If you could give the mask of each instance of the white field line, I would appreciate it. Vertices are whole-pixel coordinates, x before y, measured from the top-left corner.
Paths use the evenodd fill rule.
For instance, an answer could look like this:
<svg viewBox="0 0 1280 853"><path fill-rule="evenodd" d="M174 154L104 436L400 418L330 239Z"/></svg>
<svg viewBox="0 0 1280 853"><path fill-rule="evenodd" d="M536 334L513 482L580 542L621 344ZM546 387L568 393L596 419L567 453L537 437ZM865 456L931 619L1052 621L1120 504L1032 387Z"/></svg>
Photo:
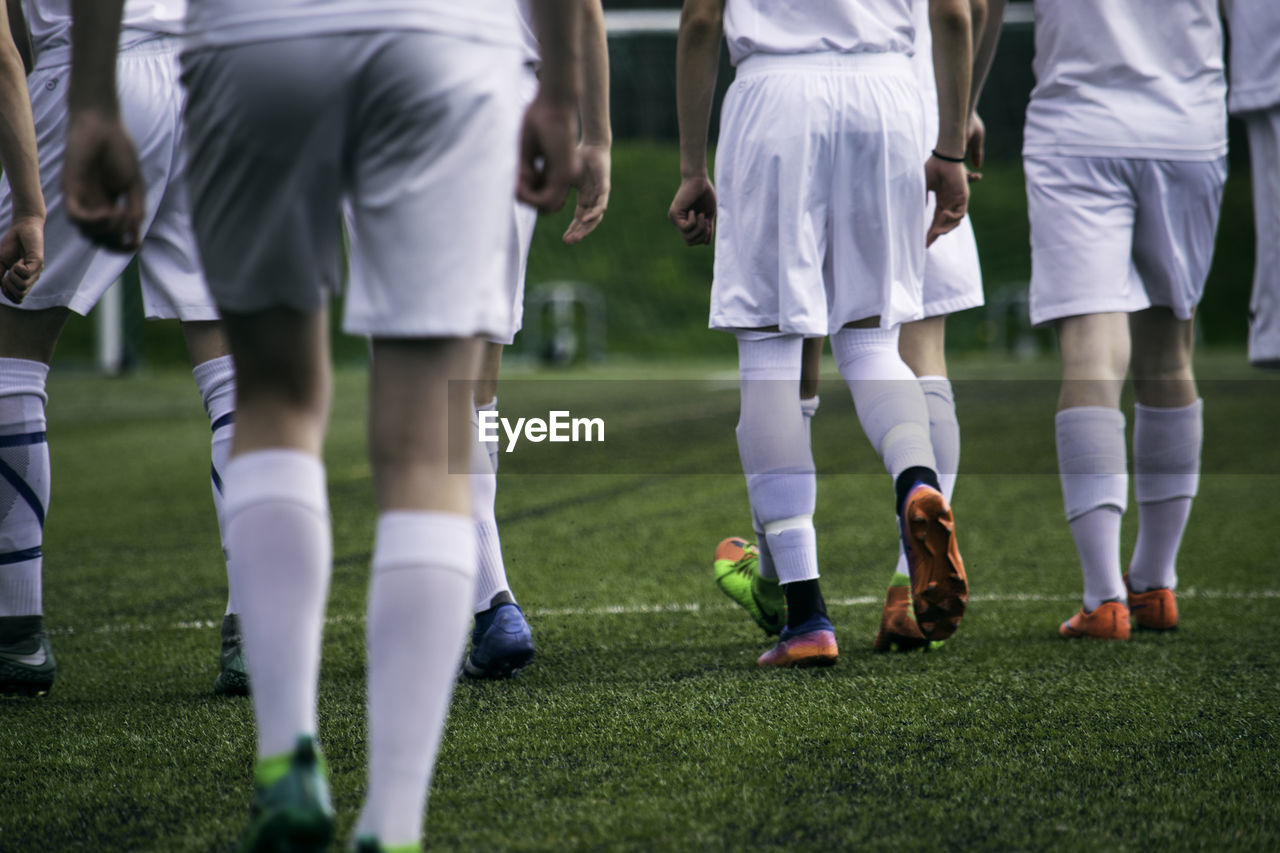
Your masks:
<svg viewBox="0 0 1280 853"><path fill-rule="evenodd" d="M708 605L689 601L684 603L624 605L611 605L582 608L530 608L527 612L529 616L537 618L594 617L600 616L711 612L734 609L735 605L727 602ZM206 630L219 628L221 619L146 623L118 623L85 628L71 626L50 629L51 635L143 633L167 630ZM1077 602L1080 596L1067 594L1002 593L972 595L970 601L974 603L1012 603ZM1227 600L1280 599L1280 589L1247 592L1188 588L1177 591L1178 597L1185 599ZM827 605L841 607L879 605L883 599L879 596L858 596L828 600ZM364 622L364 614L344 614L327 617L326 624L332 625Z"/></svg>

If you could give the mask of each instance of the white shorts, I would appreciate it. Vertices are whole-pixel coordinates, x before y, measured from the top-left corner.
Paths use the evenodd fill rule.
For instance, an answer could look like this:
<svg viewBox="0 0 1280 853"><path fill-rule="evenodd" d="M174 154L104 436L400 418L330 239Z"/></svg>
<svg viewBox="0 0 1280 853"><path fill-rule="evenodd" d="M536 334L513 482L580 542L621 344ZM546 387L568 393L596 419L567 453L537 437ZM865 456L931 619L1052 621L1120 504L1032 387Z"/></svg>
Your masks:
<svg viewBox="0 0 1280 853"><path fill-rule="evenodd" d="M925 260L924 171L919 156L922 128L921 99L908 57L895 54L808 54L804 55L753 55L742 63L724 101L716 163L718 203L710 327L721 329L777 327L784 333L823 337L856 320L879 316L885 329L922 317L921 284Z"/></svg>
<svg viewBox="0 0 1280 853"><path fill-rule="evenodd" d="M147 317L193 321L216 320L218 315L202 274L191 225L181 116L184 94L178 82L177 42L159 38L123 50L116 64L122 119L135 143L147 189L142 248L138 253L144 310ZM33 310L66 307L82 315L90 311L110 285L122 275L133 256L101 250L82 237L65 213L61 174L67 128L66 88L71 75L68 64L37 68L28 79L36 132L42 185L47 211L44 240L46 254L44 274L18 308ZM9 183L0 182L0 210L11 210ZM14 305L0 295L0 304Z"/></svg>
<svg viewBox="0 0 1280 853"><path fill-rule="evenodd" d="M346 332L377 337L461 337L498 334L509 326L509 306L502 295L516 167L520 57L518 50L419 31L368 31L195 50L183 53L183 81L187 88L195 226L211 289L222 310L244 314L282 306L309 313L321 310L342 276L339 219L344 203L350 209L353 244L344 322Z"/></svg>
<svg viewBox="0 0 1280 853"><path fill-rule="evenodd" d="M923 285L923 317L945 316L966 309L982 305L984 301L983 284L976 241L970 218L966 215L954 230L939 237L926 251ZM935 200L933 193L929 193L925 215L925 224L930 223L934 214Z"/></svg>
<svg viewBox="0 0 1280 853"><path fill-rule="evenodd" d="M504 281L506 297L511 310L509 325L505 333L494 335L488 340L509 347L522 327L525 283L529 253L537 219L537 209L515 200L512 205L512 229L509 242L506 277ZM538 82L533 66L526 65L521 86L521 116L537 94Z"/></svg>
<svg viewBox="0 0 1280 853"><path fill-rule="evenodd" d="M1249 141L1256 236L1256 259L1250 308L1249 361L1280 368L1280 106L1244 115Z"/></svg>
<svg viewBox="0 0 1280 853"><path fill-rule="evenodd" d="M1179 319L1189 319L1200 300L1211 261L1226 170L1225 158L1209 161L1170 161L1089 157L1033 156L1024 158L1032 248L1031 321L1037 325L1065 317L1099 313L1132 312L1155 306L1169 307Z"/></svg>

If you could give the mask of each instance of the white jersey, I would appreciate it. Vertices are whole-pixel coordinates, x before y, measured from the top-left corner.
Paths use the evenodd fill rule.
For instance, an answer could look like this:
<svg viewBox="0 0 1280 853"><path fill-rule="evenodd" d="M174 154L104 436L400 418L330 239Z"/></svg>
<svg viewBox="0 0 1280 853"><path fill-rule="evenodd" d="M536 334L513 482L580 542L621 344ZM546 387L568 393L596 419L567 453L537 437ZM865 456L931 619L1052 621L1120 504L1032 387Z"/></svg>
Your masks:
<svg viewBox="0 0 1280 853"><path fill-rule="evenodd" d="M195 48L223 46L273 40L381 30L410 30L430 32L476 41L519 48L521 41L513 0L319 0L196 0L191 6L187 19L188 46Z"/></svg>
<svg viewBox="0 0 1280 853"><path fill-rule="evenodd" d="M1038 0L1035 4L1035 85L1027 112L1023 152L1027 156L1074 156L1136 158L1163 160L1214 160L1226 154L1226 84L1223 65L1223 34L1215 0Z"/></svg>
<svg viewBox="0 0 1280 853"><path fill-rule="evenodd" d="M22 7L30 29L36 62L43 67L70 63L72 17L71 12L71 0L23 0ZM120 44L122 49L157 35L181 35L186 12L187 0L127 0L124 8Z"/></svg>
<svg viewBox="0 0 1280 853"><path fill-rule="evenodd" d="M825 52L848 53L911 53L913 41L912 0L798 0L791 2L776 0L725 0L724 30L732 62L735 66L752 54L799 54Z"/></svg>
<svg viewBox="0 0 1280 853"><path fill-rule="evenodd" d="M1230 53L1229 57L1230 85L1228 96L1229 107L1232 114L1271 108L1280 105L1280 2L1276 0L1225 0L1224 7L1227 14L1230 36Z"/></svg>
<svg viewBox="0 0 1280 853"><path fill-rule="evenodd" d="M531 4L533 0L517 0L519 34L526 63L537 66L540 62L540 45L534 31Z"/></svg>

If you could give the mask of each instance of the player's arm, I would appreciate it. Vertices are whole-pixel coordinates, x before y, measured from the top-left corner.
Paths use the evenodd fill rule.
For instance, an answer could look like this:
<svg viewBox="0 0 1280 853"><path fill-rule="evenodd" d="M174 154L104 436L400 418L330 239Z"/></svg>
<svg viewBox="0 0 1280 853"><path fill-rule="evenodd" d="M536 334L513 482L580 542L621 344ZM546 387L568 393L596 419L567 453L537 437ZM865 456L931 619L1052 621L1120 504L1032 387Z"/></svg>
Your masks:
<svg viewBox="0 0 1280 853"><path fill-rule="evenodd" d="M134 145L121 120L116 88L116 54L124 0L72 0L73 21L72 72L68 98L69 110L67 142L63 170L63 185L68 215L89 239L113 250L132 251L138 247L145 206L145 189Z"/></svg>
<svg viewBox="0 0 1280 853"><path fill-rule="evenodd" d="M709 124L719 63L720 42L722 38L724 0L684 0L677 42L676 96L680 146L681 183L667 214L688 245L709 244L714 234L716 199L707 168L707 145Z"/></svg>
<svg viewBox="0 0 1280 853"><path fill-rule="evenodd" d="M582 138L578 148L581 161L581 171L575 183L577 200L574 218L563 236L564 243L578 243L595 229L602 219L608 205L611 186L611 136L609 94L609 65L606 30L601 0L583 0L582 48L583 70L583 94L580 104Z"/></svg>
<svg viewBox="0 0 1280 853"><path fill-rule="evenodd" d="M0 120L0 164L9 183L12 200L12 221L0 239L0 291L13 302L21 302L41 273L44 264L43 231L46 213L40 178L35 133L23 59L11 35L8 15L0 19Z"/></svg>
<svg viewBox="0 0 1280 853"><path fill-rule="evenodd" d="M571 183L578 175L577 128L577 113L581 87L581 0L534 0L532 8L534 30L540 44L541 58L538 93L526 112L522 132L517 197L544 212L562 208Z"/></svg>
<svg viewBox="0 0 1280 853"><path fill-rule="evenodd" d="M970 94L966 152L972 166L979 170L984 163L985 125L976 110L977 105L991 66L1002 29L1006 0L985 0L985 18L979 22L977 2L973 8L975 33L974 62Z"/></svg>
<svg viewBox="0 0 1280 853"><path fill-rule="evenodd" d="M939 134L931 156L926 162L926 187L936 193L936 213L927 233L927 244L956 227L966 213L968 197L968 180L963 162L966 143L973 58L971 4L983 0L930 0L930 22L933 39L933 53L939 109Z"/></svg>

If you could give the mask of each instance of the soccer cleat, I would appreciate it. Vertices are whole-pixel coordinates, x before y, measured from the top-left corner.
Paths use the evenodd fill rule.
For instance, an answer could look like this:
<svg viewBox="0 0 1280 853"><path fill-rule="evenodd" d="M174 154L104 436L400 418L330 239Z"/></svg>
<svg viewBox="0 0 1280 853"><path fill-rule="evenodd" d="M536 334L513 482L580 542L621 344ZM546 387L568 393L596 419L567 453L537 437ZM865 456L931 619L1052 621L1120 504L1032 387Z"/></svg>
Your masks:
<svg viewBox="0 0 1280 853"><path fill-rule="evenodd" d="M1134 591L1129 581L1129 576L1125 573L1124 581L1128 596L1128 607L1137 625L1140 630L1163 631L1177 630L1178 612L1175 593L1172 589L1165 587L1155 588L1141 592Z"/></svg>
<svg viewBox="0 0 1280 853"><path fill-rule="evenodd" d="M214 683L214 694L221 696L248 696L250 691L248 675L243 653L242 639L240 633L237 614L224 615L221 627L220 671Z"/></svg>
<svg viewBox="0 0 1280 853"><path fill-rule="evenodd" d="M872 647L874 652L903 651L911 651L928 645L929 641L924 638L912 612L910 588L906 586L890 586L887 591L886 599L883 607L880 626Z"/></svg>
<svg viewBox="0 0 1280 853"><path fill-rule="evenodd" d="M802 667L835 665L838 660L838 650L833 628L826 616L816 614L795 630L787 626L782 629L778 643L771 649L760 656L757 661L759 666L791 666Z"/></svg>
<svg viewBox="0 0 1280 853"><path fill-rule="evenodd" d="M0 695L42 696L50 691L56 675L57 665L46 633L38 632L22 640L0 646Z"/></svg>
<svg viewBox="0 0 1280 853"><path fill-rule="evenodd" d="M334 813L330 801L325 762L312 737L300 734L293 752L259 761L256 772L257 786L249 823L239 848L242 853L308 853L325 850L332 839L334 831Z"/></svg>
<svg viewBox="0 0 1280 853"><path fill-rule="evenodd" d="M963 564L956 540L952 510L943 495L931 486L919 483L910 492L903 507L902 532L911 581L911 595L916 621L924 638L935 641L949 638L958 627L967 606L969 589Z"/></svg>
<svg viewBox="0 0 1280 853"><path fill-rule="evenodd" d="M475 626L472 637L472 649L464 661L464 673L469 677L477 679L498 679L517 676L519 672L534 656L534 647L531 630L519 606L513 603L504 603L493 609L476 615Z"/></svg>
<svg viewBox="0 0 1280 853"><path fill-rule="evenodd" d="M736 536L721 540L715 551L714 565L715 581L724 593L748 612L756 623L769 635L778 635L786 624L786 607L785 596L778 581L762 578L758 570L758 552L757 547Z"/></svg>
<svg viewBox="0 0 1280 853"><path fill-rule="evenodd" d="M1114 640L1128 640L1130 635L1130 613L1128 607L1121 601L1105 601L1092 611L1082 609L1059 626L1059 635L1065 638L1082 638L1087 637Z"/></svg>
<svg viewBox="0 0 1280 853"><path fill-rule="evenodd" d="M411 843L403 845L398 845L393 847L382 845L376 837L371 835L363 835L357 838L354 849L355 853L416 853L422 849L420 843Z"/></svg>

